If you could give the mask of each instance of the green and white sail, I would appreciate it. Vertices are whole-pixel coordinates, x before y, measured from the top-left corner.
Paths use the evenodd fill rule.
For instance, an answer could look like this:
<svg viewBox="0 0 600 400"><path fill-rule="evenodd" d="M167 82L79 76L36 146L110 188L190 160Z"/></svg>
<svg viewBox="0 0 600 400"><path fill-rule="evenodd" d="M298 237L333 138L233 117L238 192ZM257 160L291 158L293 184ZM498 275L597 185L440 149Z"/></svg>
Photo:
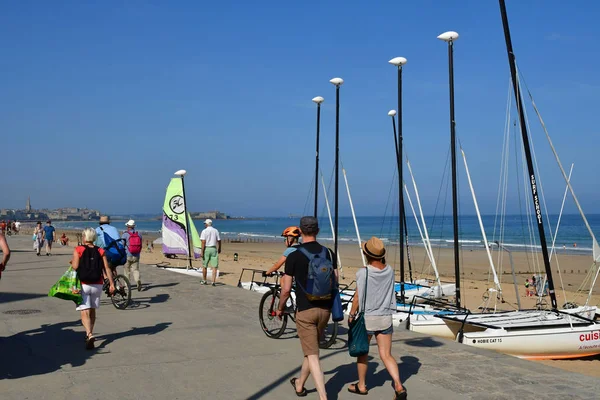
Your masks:
<svg viewBox="0 0 600 400"><path fill-rule="evenodd" d="M181 177L172 178L167 188L163 207L162 230L162 246L164 254L189 255L189 245L187 244L191 242L194 258L200 258L201 242L197 230L188 212L187 212L183 189L182 179Z"/></svg>

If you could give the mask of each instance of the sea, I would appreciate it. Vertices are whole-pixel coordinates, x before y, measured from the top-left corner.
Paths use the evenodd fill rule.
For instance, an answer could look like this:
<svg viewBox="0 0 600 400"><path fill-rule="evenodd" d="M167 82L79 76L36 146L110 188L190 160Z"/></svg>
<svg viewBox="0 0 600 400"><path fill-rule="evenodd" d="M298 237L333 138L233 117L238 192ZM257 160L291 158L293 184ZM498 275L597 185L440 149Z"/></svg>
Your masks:
<svg viewBox="0 0 600 400"><path fill-rule="evenodd" d="M494 215L483 215L482 219L486 232L488 242L500 242L507 248L517 251L524 250L539 249L539 238L536 224L529 222L527 216L509 215L502 221ZM225 239L233 239L272 242L281 240L281 233L286 227L299 224L299 218L280 217L266 218L215 220L214 225ZM339 243L358 243L356 227L358 226L361 240L366 240L372 236L377 236L389 244L398 244L399 218L393 218L389 217L357 217L356 226L352 217L340 217L338 223ZM592 252L592 239L579 214L562 216L555 245L558 252L579 254ZM453 247L453 225L451 216L425 217L431 244L436 247ZM484 244L477 216L460 216L459 221L459 235L461 246L471 248L483 248ZM414 217L407 216L408 240L411 246L424 246ZM160 233L162 224L160 220L136 219L137 228L142 232ZM333 240L328 216L319 217L320 229L320 240L327 241ZM54 223L55 228L81 229L98 223L68 221ZM551 228L546 224L546 235L548 246L552 246L552 237L555 231L559 215L549 215ZM600 234L600 214L587 215L590 226L596 235ZM113 221L113 225L125 229L125 221ZM199 231L203 228L203 220L193 220Z"/></svg>

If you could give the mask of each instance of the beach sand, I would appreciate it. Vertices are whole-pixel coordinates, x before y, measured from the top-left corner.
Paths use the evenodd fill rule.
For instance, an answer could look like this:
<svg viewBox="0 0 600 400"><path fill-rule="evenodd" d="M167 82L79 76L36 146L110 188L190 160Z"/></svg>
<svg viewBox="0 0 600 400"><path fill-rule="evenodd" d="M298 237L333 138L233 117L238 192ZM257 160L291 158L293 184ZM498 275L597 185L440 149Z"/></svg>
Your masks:
<svg viewBox="0 0 600 400"><path fill-rule="evenodd" d="M281 255L285 248L283 243L236 243L223 241L223 251L220 256L220 274L219 281L231 285L237 285L243 269L268 270ZM484 250L463 250L461 254L462 298L463 306L476 311L483 303L482 297L488 288L493 287L487 254ZM566 301L575 302L581 305L585 303L591 279L584 291L577 291L588 275L592 262L590 255L561 255L558 257L563 285L557 270L556 258L552 263L558 304L560 308ZM536 297L525 297L524 281L535 273L543 273L543 263L541 253L534 256L525 252L512 252L522 308L535 308ZM498 260L498 252L492 254L502 284L504 303L499 303L498 308L504 310L515 310L517 305L510 264L508 255L505 253L501 264ZM555 367L600 378L600 356L576 360L556 360L536 361ZM353 281L357 270L362 264L358 244L341 244L339 251L341 255L344 277L341 281L348 284ZM146 251L146 241L155 239L157 235L145 235L141 260L143 264L186 267L187 263L185 259L168 259L163 256L160 245L155 247L152 253ZM454 282L454 261L452 248L433 248L442 281ZM433 274L423 248L413 248L411 250L413 278L432 278ZM390 246L387 250L387 262L394 266L398 265L398 249ZM591 305L600 305L600 293L592 296ZM75 231L66 231L71 240L70 244L76 243ZM250 281L251 272L245 272L242 281ZM200 260L195 260L192 267L201 268ZM234 261L234 253L238 253L238 261ZM324 242L327 246L334 247L331 243ZM600 291L598 282L595 289ZM398 267L395 274L399 277ZM549 303L549 297L543 298ZM255 279L261 280L260 274ZM405 276L408 277L408 267ZM564 285L565 291L560 288Z"/></svg>

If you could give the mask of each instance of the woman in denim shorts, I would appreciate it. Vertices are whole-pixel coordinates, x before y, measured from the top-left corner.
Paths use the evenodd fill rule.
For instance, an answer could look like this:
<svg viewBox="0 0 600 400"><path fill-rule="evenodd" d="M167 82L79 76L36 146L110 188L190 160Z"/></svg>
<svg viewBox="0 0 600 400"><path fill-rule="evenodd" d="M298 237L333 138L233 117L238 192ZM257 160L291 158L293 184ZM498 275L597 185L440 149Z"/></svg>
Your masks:
<svg viewBox="0 0 600 400"><path fill-rule="evenodd" d="M360 305L365 304L364 316L369 342L374 335L377 342L380 357L393 380L395 392L395 399L407 399L406 389L401 385L398 365L391 353L393 328L392 321L392 314L396 312L396 304L394 276L394 271L392 267L385 264L385 249L382 241L373 236L370 240L362 244L362 249L367 261L367 267L359 269L356 275L357 289L354 298L349 318L349 322L355 318ZM366 378L368 354L357 357L358 382L349 386L348 391L355 394L367 395L368 391L366 384Z"/></svg>

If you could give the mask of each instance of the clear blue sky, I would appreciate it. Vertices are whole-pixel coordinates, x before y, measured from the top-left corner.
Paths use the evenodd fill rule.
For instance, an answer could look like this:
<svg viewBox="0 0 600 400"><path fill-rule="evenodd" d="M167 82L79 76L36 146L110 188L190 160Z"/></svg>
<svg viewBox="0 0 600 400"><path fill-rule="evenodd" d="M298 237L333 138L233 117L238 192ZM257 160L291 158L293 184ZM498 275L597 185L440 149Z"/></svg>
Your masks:
<svg viewBox="0 0 600 400"><path fill-rule="evenodd" d="M389 109L396 108L396 73L386 61L398 55L409 58L404 73L404 140L417 177L426 213L433 213L449 143L446 45L435 37L446 30L457 30L461 35L455 46L456 116L458 133L467 153L483 213L495 211L509 71L497 1L338 1L266 2L234 1L5 1L0 4L0 124L3 161L0 207L23 207L29 194L35 207L87 206L113 213L160 212L165 188L173 171L187 168L188 203L193 210L219 209L235 215L272 216L303 212L313 171L315 119L314 95L326 97L322 117L322 164L326 177L331 173L334 150L335 90L328 80L338 75L346 80L341 93L341 153L351 184L358 215L383 215L395 165ZM600 135L597 120L600 51L595 37L600 4L594 1L561 1L507 0L507 5L517 59L565 164L576 163L573 182L587 213L597 212ZM558 212L564 184L532 112L531 123L551 213ZM473 213L465 178L461 171L462 210ZM341 203L341 215L350 214L345 196Z"/></svg>

